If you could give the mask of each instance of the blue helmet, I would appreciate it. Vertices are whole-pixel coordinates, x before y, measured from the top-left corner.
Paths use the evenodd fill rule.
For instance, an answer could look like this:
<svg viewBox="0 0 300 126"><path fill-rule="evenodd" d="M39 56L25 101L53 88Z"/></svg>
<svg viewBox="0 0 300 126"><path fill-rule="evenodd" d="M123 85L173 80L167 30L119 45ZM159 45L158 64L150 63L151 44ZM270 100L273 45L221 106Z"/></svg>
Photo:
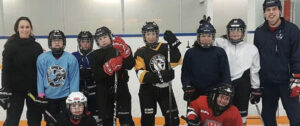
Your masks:
<svg viewBox="0 0 300 126"><path fill-rule="evenodd" d="M197 30L197 42L200 46L204 48L208 48L212 46L212 42L209 44L202 44L200 41L200 35L203 34L211 34L213 38L211 39L214 41L216 31L214 27L210 22L210 17L205 18L207 17L204 15L202 20L200 21L200 25L198 29Z"/></svg>
<svg viewBox="0 0 300 126"><path fill-rule="evenodd" d="M282 7L280 0L265 0L263 4L263 10L265 11L266 8L274 6L278 6L278 7L281 11Z"/></svg>

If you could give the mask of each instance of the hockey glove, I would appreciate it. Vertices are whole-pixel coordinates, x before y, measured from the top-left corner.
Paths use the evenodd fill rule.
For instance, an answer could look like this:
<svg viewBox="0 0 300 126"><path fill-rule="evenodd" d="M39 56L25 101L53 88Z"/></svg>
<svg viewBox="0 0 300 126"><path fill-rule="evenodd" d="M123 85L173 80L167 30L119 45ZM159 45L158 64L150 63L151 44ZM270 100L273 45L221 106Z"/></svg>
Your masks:
<svg viewBox="0 0 300 126"><path fill-rule="evenodd" d="M251 104L259 103L262 93L262 92L261 88L253 89L254 88L251 89L250 100Z"/></svg>
<svg viewBox="0 0 300 126"><path fill-rule="evenodd" d="M91 69L81 68L80 71L80 79L83 80L91 79L92 78L92 74Z"/></svg>
<svg viewBox="0 0 300 126"><path fill-rule="evenodd" d="M160 71L160 72L162 76L163 82L168 82L174 79L174 70L172 69L168 69Z"/></svg>
<svg viewBox="0 0 300 126"><path fill-rule="evenodd" d="M196 91L194 87L190 85L186 85L188 86L183 87L184 93L184 100L188 102L189 102L193 99L195 91Z"/></svg>
<svg viewBox="0 0 300 126"><path fill-rule="evenodd" d="M116 70L117 71L120 70L122 68L122 64L123 60L122 56L117 56L119 57L112 58L104 64L103 63L103 68L104 72L110 76L112 76Z"/></svg>
<svg viewBox="0 0 300 126"><path fill-rule="evenodd" d="M12 93L4 88L1 88L0 91L0 106L5 110L9 108L10 106L10 98L12 95Z"/></svg>
<svg viewBox="0 0 300 126"><path fill-rule="evenodd" d="M164 34L164 38L168 43L171 48L178 48L178 47L181 43L171 31L167 30L166 30Z"/></svg>
<svg viewBox="0 0 300 126"><path fill-rule="evenodd" d="M201 122L199 118L191 119L187 118L183 116L181 118L186 121L186 122L188 125L189 126L201 126Z"/></svg>
<svg viewBox="0 0 300 126"><path fill-rule="evenodd" d="M116 35L114 41L113 39L114 43L113 44L112 43L113 47L119 50L120 54L123 58L127 58L129 55L130 57L131 51L130 49L123 39L117 36Z"/></svg>
<svg viewBox="0 0 300 126"><path fill-rule="evenodd" d="M45 110L46 107L48 103L48 100L40 95L37 97L36 97L30 92L27 93L27 94L35 103L35 104L43 110Z"/></svg>
<svg viewBox="0 0 300 126"><path fill-rule="evenodd" d="M290 93L290 97L293 98L294 98L300 95L300 74L293 74L293 76L290 80L290 87L289 85Z"/></svg>

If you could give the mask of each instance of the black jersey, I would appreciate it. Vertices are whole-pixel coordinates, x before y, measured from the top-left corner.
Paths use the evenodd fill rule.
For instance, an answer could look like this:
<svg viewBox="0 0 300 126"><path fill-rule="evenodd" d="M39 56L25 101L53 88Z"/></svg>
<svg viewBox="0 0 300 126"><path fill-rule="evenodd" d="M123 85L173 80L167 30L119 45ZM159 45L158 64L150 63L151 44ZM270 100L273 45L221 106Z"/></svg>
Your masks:
<svg viewBox="0 0 300 126"><path fill-rule="evenodd" d="M135 56L134 57L136 62L135 69L139 80L141 84L145 84L160 83L158 82L154 82L152 78L153 74L157 72L158 71L164 70L169 68L168 55L168 45L164 43L158 43L157 47L154 49L144 46L140 48L135 52ZM178 48L173 48L171 49L170 50L170 63L171 67L174 67L181 64L182 63L181 54Z"/></svg>

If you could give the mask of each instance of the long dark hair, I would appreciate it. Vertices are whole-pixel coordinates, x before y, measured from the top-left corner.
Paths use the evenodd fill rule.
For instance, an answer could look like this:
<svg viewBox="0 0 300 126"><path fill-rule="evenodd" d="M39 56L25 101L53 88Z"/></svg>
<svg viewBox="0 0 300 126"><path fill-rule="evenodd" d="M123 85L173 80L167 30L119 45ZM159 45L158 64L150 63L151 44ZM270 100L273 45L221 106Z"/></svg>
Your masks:
<svg viewBox="0 0 300 126"><path fill-rule="evenodd" d="M14 39L19 37L18 27L20 22L20 21L25 20L29 22L31 29L32 32L33 28L31 21L28 17L19 17L16 21L14 25L14 29L15 33L11 36L9 38L5 44L5 45L10 41ZM34 36L31 32L30 37L30 38L34 38Z"/></svg>

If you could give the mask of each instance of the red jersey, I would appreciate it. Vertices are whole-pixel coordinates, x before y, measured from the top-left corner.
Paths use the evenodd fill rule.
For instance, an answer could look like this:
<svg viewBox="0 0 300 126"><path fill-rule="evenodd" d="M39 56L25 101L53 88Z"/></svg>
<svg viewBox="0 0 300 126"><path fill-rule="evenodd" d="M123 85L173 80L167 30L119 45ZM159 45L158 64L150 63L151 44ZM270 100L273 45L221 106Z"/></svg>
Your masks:
<svg viewBox="0 0 300 126"><path fill-rule="evenodd" d="M189 107L193 109L195 111L193 112L189 112L188 115L188 119L195 119L196 117L200 118L201 122L201 126L242 126L242 121L239 110L233 105L232 105L225 111L220 115L218 116L214 116L213 113L212 109L209 106L207 100L207 96L200 96L195 100L191 102Z"/></svg>

